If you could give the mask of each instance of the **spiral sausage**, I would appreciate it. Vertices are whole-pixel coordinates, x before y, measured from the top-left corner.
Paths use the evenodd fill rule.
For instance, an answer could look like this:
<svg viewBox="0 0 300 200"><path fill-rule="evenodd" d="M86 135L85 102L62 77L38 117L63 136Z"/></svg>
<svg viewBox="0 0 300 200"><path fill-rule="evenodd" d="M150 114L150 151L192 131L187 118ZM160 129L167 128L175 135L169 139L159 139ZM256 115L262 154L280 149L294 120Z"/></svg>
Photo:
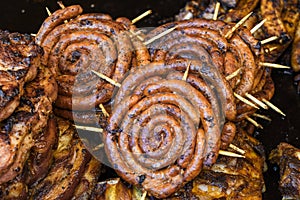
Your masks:
<svg viewBox="0 0 300 200"><path fill-rule="evenodd" d="M178 80L178 73L180 74L189 66L189 61L182 59L171 60L166 63L160 62L154 62L146 66L134 69L130 73L123 82L114 100L114 106L109 120L107 129L103 135L106 154L113 167L122 178L135 185L140 184L152 195L159 198L167 197L181 187L188 181L192 180L201 170L203 164L209 166L213 164L217 157L220 144L220 129L219 125L220 121L218 114L214 112L209 99L205 95L212 93L204 94L190 84L189 81ZM205 74L201 62L193 61L190 64L191 73L200 74L204 80ZM206 71L207 75L211 69L207 66Z"/></svg>
<svg viewBox="0 0 300 200"><path fill-rule="evenodd" d="M264 70L259 63L264 61L264 57L262 53L262 49L259 41L254 38L248 29L244 28L240 28L229 40L225 38L226 33L230 30L232 26L221 21L217 21L202 19L193 19L178 22L174 22L163 25L153 30L147 35L147 39L151 38L172 27L176 27L175 30L152 43L149 48L151 54L152 60L157 61L169 60L180 57L195 60L200 60L203 53L203 48L208 52L213 59L211 61L218 69L222 76L220 79L223 85L224 91L224 96L226 96L226 119L231 120L235 120L236 113L235 104L238 101L234 99L233 92L243 96L247 93L250 93L256 86L259 83ZM240 73L232 79L226 81L224 77L236 72L240 68Z"/></svg>
<svg viewBox="0 0 300 200"><path fill-rule="evenodd" d="M134 61L137 65L143 65L148 63L150 59L150 55L143 45L141 41L132 40L128 30L134 28L131 24L129 27L125 19L114 21L109 15L98 13L79 15L83 11L80 6L75 5L64 8L55 12L45 20L36 37L36 42L42 46L45 52L42 59L42 63L48 66L54 74L58 82L59 88L59 94L56 103L57 108L76 111L90 111L99 105L110 101L114 90L114 86L96 76L92 71L96 71L109 77L117 82L121 82ZM87 119L77 119L84 123ZM70 21L64 24L65 19Z"/></svg>

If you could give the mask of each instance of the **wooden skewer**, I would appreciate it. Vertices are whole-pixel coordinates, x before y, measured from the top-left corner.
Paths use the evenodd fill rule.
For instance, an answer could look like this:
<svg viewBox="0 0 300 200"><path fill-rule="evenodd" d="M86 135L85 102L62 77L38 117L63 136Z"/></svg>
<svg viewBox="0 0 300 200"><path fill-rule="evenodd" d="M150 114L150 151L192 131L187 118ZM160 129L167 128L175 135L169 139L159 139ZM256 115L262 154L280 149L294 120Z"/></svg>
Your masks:
<svg viewBox="0 0 300 200"><path fill-rule="evenodd" d="M279 38L276 36L272 36L272 37L262 40L260 43L263 45L270 42L277 40Z"/></svg>
<svg viewBox="0 0 300 200"><path fill-rule="evenodd" d="M144 41L144 38L139 35L141 32L141 30L140 30L136 32L133 32L130 28L129 31L133 37L137 37L140 41Z"/></svg>
<svg viewBox="0 0 300 200"><path fill-rule="evenodd" d="M92 71L92 72L101 78L105 80L115 86L120 87L122 86L120 85L122 84L118 83L112 79L101 73L97 72L93 70Z"/></svg>
<svg viewBox="0 0 300 200"><path fill-rule="evenodd" d="M145 200L147 195L147 191L145 191L142 196L140 200Z"/></svg>
<svg viewBox="0 0 300 200"><path fill-rule="evenodd" d="M193 18L193 13L189 11L188 12L183 18L183 20L188 20Z"/></svg>
<svg viewBox="0 0 300 200"><path fill-rule="evenodd" d="M244 155L240 155L235 153L222 150L219 150L219 154L222 155L232 157L245 158L245 156Z"/></svg>
<svg viewBox="0 0 300 200"><path fill-rule="evenodd" d="M277 49L279 47L277 46L273 46L275 47L265 48L264 47L264 52L267 53L269 53Z"/></svg>
<svg viewBox="0 0 300 200"><path fill-rule="evenodd" d="M231 74L227 76L226 75L226 80L230 80L235 77L240 73L241 69L240 67L239 69L238 69Z"/></svg>
<svg viewBox="0 0 300 200"><path fill-rule="evenodd" d="M261 26L268 20L266 19L263 20L252 28L250 31L251 33L252 34L258 30L260 27L261 29Z"/></svg>
<svg viewBox="0 0 300 200"><path fill-rule="evenodd" d="M61 2L63 1L59 1L57 2L59 6L63 9L65 9L65 7L63 3Z"/></svg>
<svg viewBox="0 0 300 200"><path fill-rule="evenodd" d="M104 144L102 143L93 148L94 151L96 151L104 147Z"/></svg>
<svg viewBox="0 0 300 200"><path fill-rule="evenodd" d="M139 21L145 17L151 14L152 12L152 10L149 10L143 13L137 17L135 18L131 21L132 23L133 24Z"/></svg>
<svg viewBox="0 0 300 200"><path fill-rule="evenodd" d="M229 144L229 147L238 152L242 154L242 155L246 153L245 152L243 149L241 149L238 147L232 144Z"/></svg>
<svg viewBox="0 0 300 200"><path fill-rule="evenodd" d="M269 51L270 52L278 48L278 46L274 46L276 47L272 47L268 49Z"/></svg>
<svg viewBox="0 0 300 200"><path fill-rule="evenodd" d="M47 6L46 9L48 16L51 16L52 14Z"/></svg>
<svg viewBox="0 0 300 200"><path fill-rule="evenodd" d="M104 104L99 104L99 108L100 108L105 117L109 117L109 113L108 113L103 105Z"/></svg>
<svg viewBox="0 0 300 200"><path fill-rule="evenodd" d="M275 111L284 116L286 116L280 109L273 104L267 100L266 99L262 99L262 101Z"/></svg>
<svg viewBox="0 0 300 200"><path fill-rule="evenodd" d="M241 96L236 93L233 93L235 94L233 95L241 101L247 104L252 107L257 108L255 109L259 109L259 107L258 107L254 104L248 100Z"/></svg>
<svg viewBox="0 0 300 200"><path fill-rule="evenodd" d="M176 25L175 27L168 29L165 31L152 38L145 42L144 41L144 45L147 45L164 36L168 34L177 28Z"/></svg>
<svg viewBox="0 0 300 200"><path fill-rule="evenodd" d="M103 129L101 128L93 127L83 126L75 125L75 128L82 130L87 130L88 131L95 132L100 133L98 132L102 133L103 131Z"/></svg>
<svg viewBox="0 0 300 200"><path fill-rule="evenodd" d="M213 20L217 20L218 15L220 7L220 2L217 1L216 4L213 17Z"/></svg>
<svg viewBox="0 0 300 200"><path fill-rule="evenodd" d="M262 129L263 129L262 125L261 125L251 118L247 116L246 115L246 119L256 127Z"/></svg>
<svg viewBox="0 0 300 200"><path fill-rule="evenodd" d="M250 12L250 13L241 19L231 30L226 33L225 37L226 39L230 39L232 35L235 31L235 30L241 26L252 14L254 12Z"/></svg>
<svg viewBox="0 0 300 200"><path fill-rule="evenodd" d="M261 101L252 95L248 93L246 93L245 96L261 107L264 109L268 109L268 106L266 105Z"/></svg>
<svg viewBox="0 0 300 200"><path fill-rule="evenodd" d="M61 2L63 1L59 1L57 2L61 9L65 9L65 7L63 3ZM64 23L68 23L68 21L66 20L64 20Z"/></svg>
<svg viewBox="0 0 300 200"><path fill-rule="evenodd" d="M272 119L264 115L259 114L255 113L254 112L253 116L256 117L263 119L264 119L271 122L272 120Z"/></svg>
<svg viewBox="0 0 300 200"><path fill-rule="evenodd" d="M188 76L189 70L191 63L192 62L189 62L185 72L182 78L183 81L186 81Z"/></svg>
<svg viewBox="0 0 300 200"><path fill-rule="evenodd" d="M281 64L270 63L264 62L260 62L259 65L261 66L274 68L283 69L290 69L290 67L289 66L279 65Z"/></svg>

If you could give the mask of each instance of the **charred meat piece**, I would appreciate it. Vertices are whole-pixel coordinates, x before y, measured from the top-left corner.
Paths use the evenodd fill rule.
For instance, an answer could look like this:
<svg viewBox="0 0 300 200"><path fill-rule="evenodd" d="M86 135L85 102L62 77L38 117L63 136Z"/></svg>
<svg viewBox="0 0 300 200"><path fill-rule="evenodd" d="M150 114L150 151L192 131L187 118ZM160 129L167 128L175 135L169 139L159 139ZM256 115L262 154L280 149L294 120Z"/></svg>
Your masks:
<svg viewBox="0 0 300 200"><path fill-rule="evenodd" d="M57 147L53 155L53 163L46 177L40 181L37 185L32 188L31 193L33 199L70 199L73 195L76 188L80 182L84 174L87 164L90 160L91 156L87 150L84 146L77 134L74 126L69 122L65 120L58 119L59 136Z"/></svg>
<svg viewBox="0 0 300 200"><path fill-rule="evenodd" d="M96 185L97 181L101 171L101 164L96 158L92 157L88 164L80 181L78 185L75 190L72 200L84 199L88 199L91 195L93 190Z"/></svg>
<svg viewBox="0 0 300 200"><path fill-rule="evenodd" d="M10 33L7 31L0 31L0 122L9 117L20 103L20 99L24 92L23 87L25 83L32 80L36 76L37 68L40 64L40 58L42 53L42 49L38 46L34 44L34 41L30 35L25 35L18 33Z"/></svg>
<svg viewBox="0 0 300 200"><path fill-rule="evenodd" d="M236 146L240 146L246 151L245 158L238 158L219 156L219 157L215 165L210 169L202 171L198 177L193 182L192 194L201 199L239 199L261 199L264 186L263 174L265 161L263 147L257 140L250 136L243 130L239 129L237 134L233 142Z"/></svg>
<svg viewBox="0 0 300 200"><path fill-rule="evenodd" d="M42 67L38 69L38 77L33 81L27 84L24 88L24 95L22 96L20 104L11 116L0 124L0 155L1 153L0 162L0 184L4 183L15 178L19 174L21 174L25 163L29 155L30 150L34 145L34 137L42 131L47 124L48 118L52 111L52 103L56 97L57 89L55 80L51 78L49 70Z"/></svg>
<svg viewBox="0 0 300 200"><path fill-rule="evenodd" d="M277 147L276 149L272 150L272 151L269 157L270 161L279 165L280 169L280 175L279 190L281 191L282 195L285 199L299 199L300 197L300 149L297 148L287 143L280 143Z"/></svg>
<svg viewBox="0 0 300 200"><path fill-rule="evenodd" d="M300 72L300 23L298 22L297 30L296 31L294 40L292 46L291 65L292 67L295 72Z"/></svg>
<svg viewBox="0 0 300 200"><path fill-rule="evenodd" d="M0 186L0 199L5 200L27 200L28 194L28 188L26 183L25 182L25 176L22 174L20 174L14 179L8 182L1 185Z"/></svg>
<svg viewBox="0 0 300 200"><path fill-rule="evenodd" d="M48 120L47 125L47 127L39 134L34 137L34 146L32 147L30 155L26 163L26 167L24 171L26 178L26 184L31 185L43 178L45 177L48 172L49 169L52 162L53 155L53 151L56 146L57 142L57 128L55 119L52 117Z"/></svg>

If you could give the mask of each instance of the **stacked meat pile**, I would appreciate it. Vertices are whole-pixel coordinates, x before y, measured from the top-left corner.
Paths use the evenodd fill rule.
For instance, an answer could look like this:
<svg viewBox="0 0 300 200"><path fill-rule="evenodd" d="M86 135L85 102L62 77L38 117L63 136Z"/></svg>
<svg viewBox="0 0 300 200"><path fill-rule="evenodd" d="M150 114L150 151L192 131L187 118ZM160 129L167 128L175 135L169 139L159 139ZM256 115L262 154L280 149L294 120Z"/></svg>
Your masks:
<svg viewBox="0 0 300 200"><path fill-rule="evenodd" d="M2 199L6 196L13 198L16 193L21 194L26 193L25 182L38 178L34 176L23 177L23 173L28 169L33 173L42 177L49 166L48 158L52 157L51 147L55 142L56 135L48 131L51 122L52 108L52 103L55 101L57 92L57 85L50 71L40 65L40 58L42 54L42 49L35 44L32 36L0 31L1 63L1 121L0 146L1 152L0 195ZM28 163L33 153L40 156L39 161ZM45 137L52 138L47 145L47 149L42 147L46 145L42 141ZM39 148L43 148L46 152L40 152Z"/></svg>
<svg viewBox="0 0 300 200"><path fill-rule="evenodd" d="M81 6L76 5L57 10L44 21L34 41L43 48L44 52L39 63L40 49L35 45L30 49L32 40L20 35L17 37L3 32L2 47L4 54L26 43L27 54L14 54L13 57L19 64L18 55L25 55L24 64L19 67L4 60L5 65L1 69L7 78L3 82L3 106L11 114L3 114L1 128L1 151L7 156L1 157L0 196L4 199L22 198L45 199L105 199L107 195L113 195L118 199L122 197L129 198L133 196L157 198L201 198L205 195L207 199L220 198L234 199L245 198L260 199L264 184L262 176L264 157L260 143L243 131L241 126L261 107L268 107L262 102L267 102L273 97L274 85L270 75L270 70L262 65L265 59L264 50L247 27L240 27L236 30L233 24L217 20L199 19L169 23L161 26L144 35L140 35L131 21L125 18L114 19L104 14L82 14ZM132 186L132 190L125 187L119 179L97 183L102 166L92 155L96 151L83 144L73 124L87 124L101 127L97 133L89 133L101 138L104 145L98 144L105 154L111 166L121 178ZM238 159L219 156L220 149L228 149L233 144L242 148L245 152ZM150 39L165 32L169 32L146 47ZM55 100L54 114L64 118L52 117L52 104ZM39 75L34 79L37 70Z"/></svg>

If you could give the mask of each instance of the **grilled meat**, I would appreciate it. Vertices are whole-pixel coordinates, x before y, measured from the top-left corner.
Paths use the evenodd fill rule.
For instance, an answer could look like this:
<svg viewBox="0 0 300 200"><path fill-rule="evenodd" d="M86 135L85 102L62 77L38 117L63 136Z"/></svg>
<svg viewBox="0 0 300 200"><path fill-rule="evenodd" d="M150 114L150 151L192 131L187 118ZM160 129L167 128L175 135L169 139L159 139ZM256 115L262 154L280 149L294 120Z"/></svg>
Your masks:
<svg viewBox="0 0 300 200"><path fill-rule="evenodd" d="M295 72L300 72L300 23L299 21L297 27L296 31L295 36L292 47L291 64L292 67Z"/></svg>
<svg viewBox="0 0 300 200"><path fill-rule="evenodd" d="M53 163L46 177L40 181L37 185L32 188L31 194L33 199L70 199L73 195L76 188L80 182L84 174L87 164L90 160L91 156L81 141L78 137L75 129L73 125L69 122L65 120L59 119L57 120L59 131L59 136L57 147L53 155Z"/></svg>
<svg viewBox="0 0 300 200"><path fill-rule="evenodd" d="M48 172L49 169L52 162L53 154L53 150L56 146L57 142L57 128L55 118L54 120L53 115L48 121L47 123L47 127L45 127L44 131L34 137L34 146L32 147L30 155L26 163L26 167L24 171L26 178L26 184L31 185L43 178L45 177Z"/></svg>
<svg viewBox="0 0 300 200"><path fill-rule="evenodd" d="M220 156L215 164L209 169L204 170L192 181L191 185L187 185L187 187L180 190L170 199L202 199L206 200L221 199L229 199L227 200L237 199L246 200L244 199L258 200L262 198L262 192L264 188L263 174L265 161L264 152L262 148L262 144L252 137L248 135L245 131L239 129L237 134L233 142L236 146L240 146L246 151L245 158L237 158Z"/></svg>
<svg viewBox="0 0 300 200"><path fill-rule="evenodd" d="M34 44L33 38L29 35L25 34L25 35L17 33L10 33L7 31L0 31L0 122L9 117L20 103L20 99L24 92L23 87L25 83L33 79L36 75L37 68L40 64L40 58L42 53L42 49L38 46Z"/></svg>
<svg viewBox="0 0 300 200"><path fill-rule="evenodd" d="M1 185L0 186L0 199L5 200L26 200L28 196L28 188L26 183L25 182L25 176L22 174L20 174L14 179L8 182Z"/></svg>
<svg viewBox="0 0 300 200"><path fill-rule="evenodd" d="M277 147L276 149L272 150L272 151L269 157L270 161L279 165L280 169L280 175L279 190L281 191L282 195L285 199L299 199L300 197L300 149L297 148L287 143L280 143Z"/></svg>
<svg viewBox="0 0 300 200"><path fill-rule="evenodd" d="M78 185L75 190L72 200L78 200L89 199L96 184L100 173L101 167L101 163L95 158L91 158L90 162L88 163L84 173Z"/></svg>
<svg viewBox="0 0 300 200"><path fill-rule="evenodd" d="M123 18L113 20L109 15L100 13L86 14L80 15L83 9L78 5L74 5L56 11L44 21L37 35L36 40L37 44L41 45L45 52L42 58L42 63L50 68L58 82L59 88L59 94L55 104L58 108L56 114L62 117L73 120L79 123L96 123L97 114L92 111L101 104L109 102L113 94L114 86L95 75L92 70L96 71L110 77L117 82L121 82L127 72L134 64L139 65L147 64L150 60L150 56L146 47L141 41L130 37L129 32L133 26L130 20ZM70 21L64 24L65 19ZM72 117L73 112L75 117Z"/></svg>
<svg viewBox="0 0 300 200"><path fill-rule="evenodd" d="M0 124L0 155L1 153L0 162L0 184L4 183L15 178L19 174L20 174L29 155L29 151L34 145L34 137L44 129L47 124L48 118L52 110L52 102L56 99L57 88L55 80L51 76L51 74L48 69L40 67L38 71L38 77L33 81L25 85L24 95L22 96L20 104L11 116Z"/></svg>

